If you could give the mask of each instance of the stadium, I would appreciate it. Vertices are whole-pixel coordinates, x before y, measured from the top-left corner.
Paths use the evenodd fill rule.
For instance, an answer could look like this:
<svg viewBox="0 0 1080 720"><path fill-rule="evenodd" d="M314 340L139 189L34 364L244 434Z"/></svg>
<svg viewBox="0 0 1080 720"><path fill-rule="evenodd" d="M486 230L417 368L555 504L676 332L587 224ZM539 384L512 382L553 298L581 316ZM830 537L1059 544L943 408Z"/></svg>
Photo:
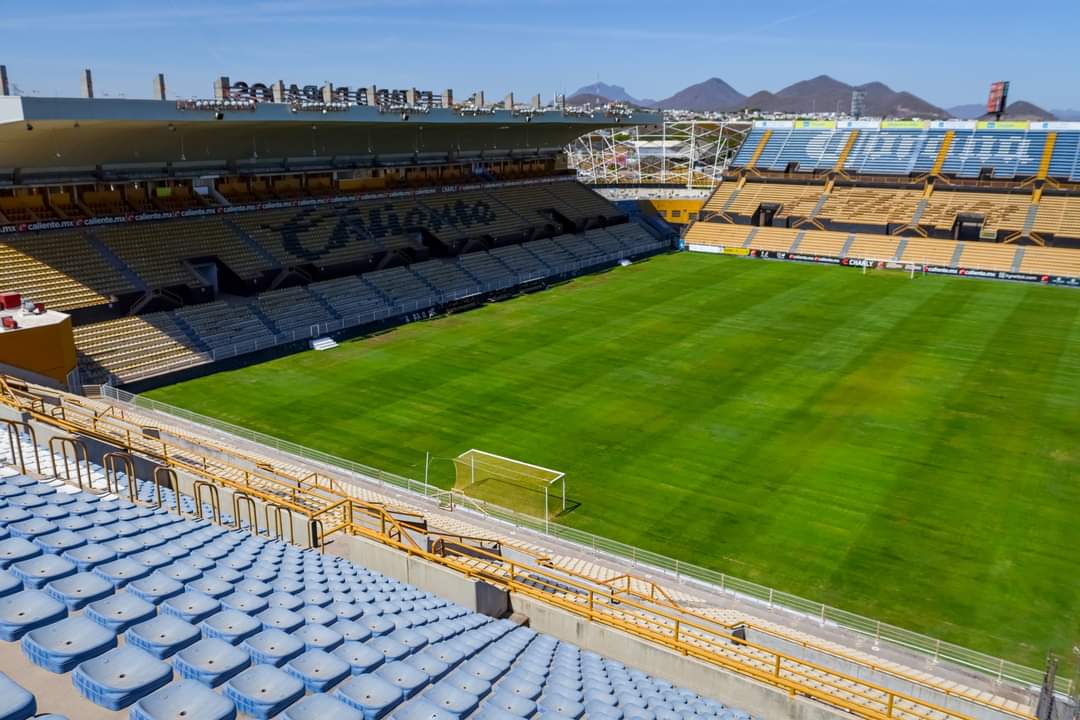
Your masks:
<svg viewBox="0 0 1080 720"><path fill-rule="evenodd" d="M14 95L0 66L0 412L8 436L0 444L0 718L235 718L755 720L1070 720L1076 713L1080 603L1077 521L1080 403L1080 124L1067 121L673 118L656 109L435 91L215 80L205 98L167 99L162 75L151 99L97 98L87 70L82 98Z"/></svg>

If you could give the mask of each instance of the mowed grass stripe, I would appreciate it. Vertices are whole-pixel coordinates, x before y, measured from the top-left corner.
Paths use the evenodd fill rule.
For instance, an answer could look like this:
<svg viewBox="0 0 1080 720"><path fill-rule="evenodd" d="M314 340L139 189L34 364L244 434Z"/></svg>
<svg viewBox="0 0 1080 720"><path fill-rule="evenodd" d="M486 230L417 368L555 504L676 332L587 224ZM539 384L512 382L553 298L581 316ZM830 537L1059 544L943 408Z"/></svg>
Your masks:
<svg viewBox="0 0 1080 720"><path fill-rule="evenodd" d="M1080 424L1080 295L1060 289L941 278L908 279L900 274L861 275L849 270L679 254L585 278L527 297L349 342L328 353L304 353L154 391L152 396L379 467L420 477L425 450L449 458L473 447L566 471L571 498L582 505L562 520L572 525L1014 659L1039 665L1047 646L1065 650L1080 637L1076 507L1080 506L1080 454L1075 437ZM432 476L445 486L453 482L450 464L436 462Z"/></svg>

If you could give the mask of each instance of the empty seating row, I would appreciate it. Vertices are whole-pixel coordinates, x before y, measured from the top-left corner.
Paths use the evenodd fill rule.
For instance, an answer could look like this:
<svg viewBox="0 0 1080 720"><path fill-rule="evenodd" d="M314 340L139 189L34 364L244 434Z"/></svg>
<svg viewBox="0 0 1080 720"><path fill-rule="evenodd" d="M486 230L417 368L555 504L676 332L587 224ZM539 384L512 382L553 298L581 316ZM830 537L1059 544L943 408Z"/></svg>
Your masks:
<svg viewBox="0 0 1080 720"><path fill-rule="evenodd" d="M111 378L125 382L186 367L241 352L249 352L285 340L307 338L314 326L334 321L352 325L431 307L450 299L503 288L658 249L664 244L638 225L593 230L582 236L567 236L462 255L455 259L438 259L260 294L248 302L215 302L79 327L75 335L84 382L103 382Z"/></svg>
<svg viewBox="0 0 1080 720"><path fill-rule="evenodd" d="M159 288L180 285L198 286L203 284L190 268L188 261L217 258L243 279L256 277L265 268L266 262L246 244L228 222L219 217L209 217L149 224L141 223L95 230L98 237L150 287Z"/></svg>
<svg viewBox="0 0 1080 720"><path fill-rule="evenodd" d="M21 292L27 299L45 303L47 307L59 310L66 310L108 303L111 297L134 289L115 268L108 264L88 242L81 231L64 231L6 236L0 246L0 290Z"/></svg>
<svg viewBox="0 0 1080 720"><path fill-rule="evenodd" d="M208 355L180 330L169 313L161 312L146 315L129 317L74 328L75 343L79 350L78 358L81 374L89 380L99 380L108 375L123 377L134 377L151 372L166 372L206 362Z"/></svg>
<svg viewBox="0 0 1080 720"><path fill-rule="evenodd" d="M422 250L417 232L425 230L448 242L482 236L507 237L555 223L543 212L552 208L571 220L618 217L621 213L611 204L575 181L471 190L461 192L420 194L411 198L364 200L327 205L181 219L11 236L0 245L0 290L13 290L62 311L107 303L111 297L140 290L180 286L201 287L207 282L195 269L200 263L219 263L245 281L279 268L309 265L323 268L350 263L367 263L382 253L405 249ZM125 200L119 192L102 192L88 196L99 209L120 208ZM131 194L144 209L155 209L145 191ZM7 217L12 221L37 219L31 210L26 218L17 212L21 198ZM164 208L170 195L156 199ZM71 204L70 213L78 213L78 206Z"/></svg>
<svg viewBox="0 0 1080 720"><path fill-rule="evenodd" d="M1045 129L1029 130L918 128L846 129L824 128L787 128L767 130L761 127L752 129L737 154L732 166L745 168L758 155L754 168L785 172L793 162L798 164L797 171L831 171L844 156L843 170L850 173L888 175L906 175L931 172L941 159L940 172L958 177L976 178L989 170L994 178L1032 178L1039 173L1049 134ZM1080 133L1073 131L1057 131L1048 169L1051 177L1077 180ZM852 133L857 133L845 158L843 152L852 139Z"/></svg>
<svg viewBox="0 0 1080 720"><path fill-rule="evenodd" d="M1080 199L1069 197L1044 195L1039 204L1032 229L1035 233L1045 233L1052 234L1056 237L1064 237L1076 239L1080 239Z"/></svg>
<svg viewBox="0 0 1080 720"><path fill-rule="evenodd" d="M0 642L20 644L21 653L0 678L0 710L20 720L62 702L75 705L79 715L128 709L133 720L231 720L240 715L250 718L373 720L503 720L538 717L679 720L750 720L746 714L604 657L505 620L493 620L344 559L122 500L79 491L56 481L37 481L5 468L0 473L5 507L0 509ZM37 699L19 681L43 672L56 678Z"/></svg>
<svg viewBox="0 0 1080 720"><path fill-rule="evenodd" d="M948 230L952 228L959 214L968 214L981 216L984 230L993 231L1002 230L1018 232L1023 230L1031 200L1030 195L1016 195L992 193L980 193L936 191L932 194L919 220L920 225Z"/></svg>
<svg viewBox="0 0 1080 720"><path fill-rule="evenodd" d="M1025 273L1080 277L1080 249L1030 246L974 241L957 242L953 240L830 232L773 227L755 227L722 223L699 222L692 226L686 237L686 243L694 245L753 248L759 250L878 260L896 260L913 263L1006 272L1017 271Z"/></svg>

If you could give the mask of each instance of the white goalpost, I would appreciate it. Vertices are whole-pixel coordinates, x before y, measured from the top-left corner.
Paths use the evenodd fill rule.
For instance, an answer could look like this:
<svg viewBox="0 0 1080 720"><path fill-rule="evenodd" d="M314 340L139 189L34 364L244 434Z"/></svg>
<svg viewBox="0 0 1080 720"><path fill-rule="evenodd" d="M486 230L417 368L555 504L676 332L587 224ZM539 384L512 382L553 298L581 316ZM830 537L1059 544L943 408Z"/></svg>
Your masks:
<svg viewBox="0 0 1080 720"><path fill-rule="evenodd" d="M543 518L547 522L567 509L566 476L563 472L477 449L471 449L453 458L455 477L455 489L471 498L491 503Z"/></svg>
<svg viewBox="0 0 1080 720"><path fill-rule="evenodd" d="M895 271L908 273L910 279L915 279L917 275L924 275L926 264L909 261L903 261L892 259L887 260L871 258L862 258L858 259L849 260L849 265L853 264L861 266L862 274L865 275L879 271Z"/></svg>

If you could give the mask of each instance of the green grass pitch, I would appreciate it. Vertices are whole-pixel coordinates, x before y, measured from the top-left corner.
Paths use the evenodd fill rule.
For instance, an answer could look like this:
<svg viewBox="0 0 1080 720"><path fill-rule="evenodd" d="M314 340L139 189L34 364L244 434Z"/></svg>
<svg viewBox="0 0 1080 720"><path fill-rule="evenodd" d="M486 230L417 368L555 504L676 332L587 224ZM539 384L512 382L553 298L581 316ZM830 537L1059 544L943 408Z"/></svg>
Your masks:
<svg viewBox="0 0 1080 720"><path fill-rule="evenodd" d="M1080 635L1080 293L1066 289L949 278L923 278L682 253L580 279L542 293L344 343L330 352L308 352L159 389L151 397L402 474L422 478L425 450L445 458L476 448L567 472L569 498L579 504L561 522L1011 659L1040 665L1048 647L1067 654ZM454 477L449 463L433 475L448 487Z"/></svg>

